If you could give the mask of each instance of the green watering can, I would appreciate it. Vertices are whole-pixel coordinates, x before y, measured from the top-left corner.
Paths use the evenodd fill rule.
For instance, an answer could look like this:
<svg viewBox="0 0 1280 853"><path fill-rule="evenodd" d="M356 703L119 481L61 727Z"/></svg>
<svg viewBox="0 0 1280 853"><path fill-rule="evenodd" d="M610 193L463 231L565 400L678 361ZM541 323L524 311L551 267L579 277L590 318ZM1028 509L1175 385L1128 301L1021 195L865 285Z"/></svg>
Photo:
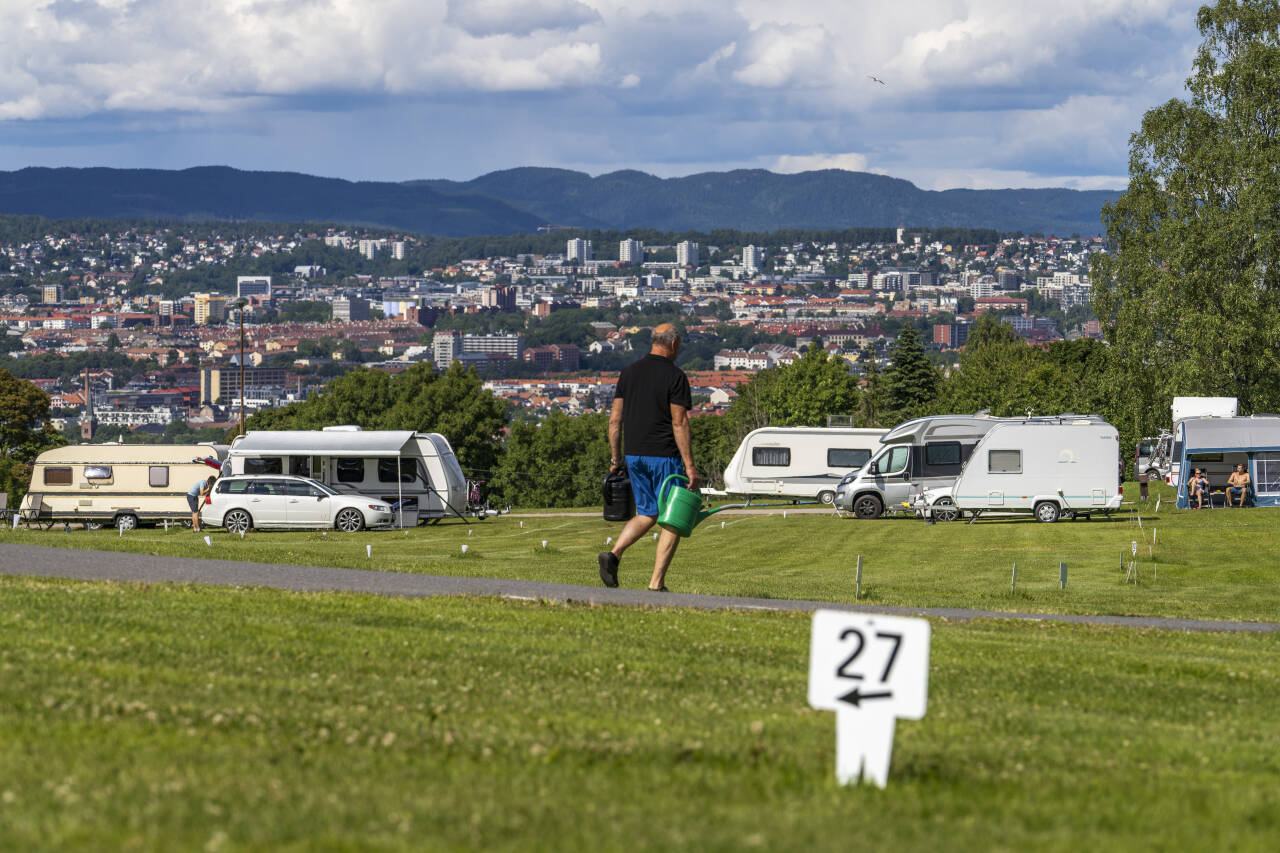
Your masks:
<svg viewBox="0 0 1280 853"><path fill-rule="evenodd" d="M702 509L702 497L698 494L674 481L690 482L689 478L680 474L672 474L663 481L658 491L659 503L659 516L657 522L663 528L671 531L682 537L690 536L695 526L709 516L724 509L728 509L736 505L729 505L707 510Z"/></svg>

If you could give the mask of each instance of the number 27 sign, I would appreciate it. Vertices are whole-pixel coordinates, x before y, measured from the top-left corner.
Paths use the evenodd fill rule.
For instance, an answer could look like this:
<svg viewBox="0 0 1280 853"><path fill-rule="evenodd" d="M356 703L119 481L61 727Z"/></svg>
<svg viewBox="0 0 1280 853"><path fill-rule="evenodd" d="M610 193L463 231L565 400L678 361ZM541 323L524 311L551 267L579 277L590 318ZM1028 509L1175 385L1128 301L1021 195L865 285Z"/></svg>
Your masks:
<svg viewBox="0 0 1280 853"><path fill-rule="evenodd" d="M887 784L896 718L919 720L925 715L931 630L928 620L821 609L813 614L808 699L813 708L836 711L837 743L836 775L842 785L864 779L883 787Z"/></svg>

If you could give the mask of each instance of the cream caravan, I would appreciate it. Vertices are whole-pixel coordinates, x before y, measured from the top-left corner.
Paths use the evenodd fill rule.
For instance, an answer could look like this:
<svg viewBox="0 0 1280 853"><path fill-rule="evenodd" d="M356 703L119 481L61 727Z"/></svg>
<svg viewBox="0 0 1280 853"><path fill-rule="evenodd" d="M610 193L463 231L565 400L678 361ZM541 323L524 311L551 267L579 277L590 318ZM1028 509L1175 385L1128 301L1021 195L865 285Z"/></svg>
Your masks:
<svg viewBox="0 0 1280 853"><path fill-rule="evenodd" d="M44 451L35 461L30 488L20 507L20 516L35 522L105 524L132 529L141 524L152 524L164 521L190 522L191 514L185 495L193 484L219 472L202 459L223 460L228 449L224 445L206 444L161 445L75 445Z"/></svg>
<svg viewBox="0 0 1280 853"><path fill-rule="evenodd" d="M282 474L309 477L341 493L372 495L396 508L397 523L407 526L461 514L467 509L466 480L450 444L442 434L407 431L365 431L351 425L306 431L251 431L234 439L228 454L229 474Z"/></svg>

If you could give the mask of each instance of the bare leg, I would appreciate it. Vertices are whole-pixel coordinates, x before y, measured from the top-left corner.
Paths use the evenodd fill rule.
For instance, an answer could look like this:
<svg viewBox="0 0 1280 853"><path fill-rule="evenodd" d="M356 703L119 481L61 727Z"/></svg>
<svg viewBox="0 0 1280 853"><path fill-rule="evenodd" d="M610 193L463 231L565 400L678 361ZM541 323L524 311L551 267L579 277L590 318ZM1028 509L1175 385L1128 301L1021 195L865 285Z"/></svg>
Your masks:
<svg viewBox="0 0 1280 853"><path fill-rule="evenodd" d="M664 528L659 538L655 560L655 568L649 586L651 590L661 589L664 585L665 575L678 545L680 536L672 531Z"/></svg>
<svg viewBox="0 0 1280 853"><path fill-rule="evenodd" d="M646 533L656 523L656 517L640 515L636 515L629 520L620 533L611 550L615 557L620 558L626 549Z"/></svg>
<svg viewBox="0 0 1280 853"><path fill-rule="evenodd" d="M194 531L200 531L199 516L199 511L197 511L192 513L192 527Z"/></svg>

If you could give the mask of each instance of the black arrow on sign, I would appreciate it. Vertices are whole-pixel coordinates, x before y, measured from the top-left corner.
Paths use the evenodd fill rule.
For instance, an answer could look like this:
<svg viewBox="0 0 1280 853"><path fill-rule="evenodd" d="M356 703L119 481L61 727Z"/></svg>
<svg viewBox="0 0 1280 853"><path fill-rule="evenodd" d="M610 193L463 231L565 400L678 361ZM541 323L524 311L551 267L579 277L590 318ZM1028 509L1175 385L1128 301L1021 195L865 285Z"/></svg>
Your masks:
<svg viewBox="0 0 1280 853"><path fill-rule="evenodd" d="M866 700L892 698L892 693L888 691L873 693L861 693L859 687L855 686L852 690L838 699L847 703L855 707L859 707L861 701Z"/></svg>

